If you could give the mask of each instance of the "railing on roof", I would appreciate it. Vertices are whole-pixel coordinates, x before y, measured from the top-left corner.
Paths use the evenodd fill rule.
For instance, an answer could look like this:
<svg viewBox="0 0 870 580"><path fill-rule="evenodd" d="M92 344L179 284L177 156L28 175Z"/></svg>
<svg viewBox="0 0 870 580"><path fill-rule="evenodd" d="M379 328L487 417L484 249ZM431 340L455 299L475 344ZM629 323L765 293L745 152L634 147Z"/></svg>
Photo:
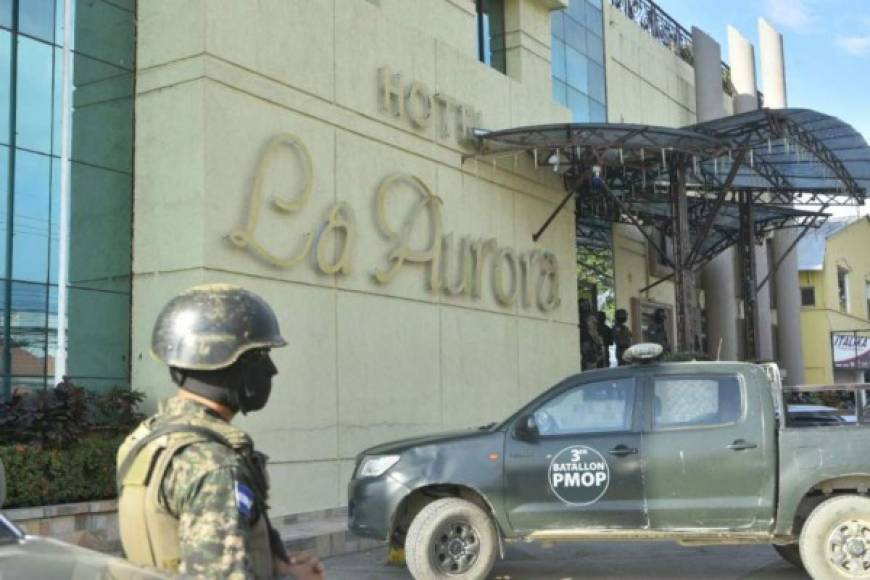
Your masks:
<svg viewBox="0 0 870 580"><path fill-rule="evenodd" d="M611 4L653 37L674 52L690 65L694 65L693 43L691 33L668 14L652 0L610 0ZM731 83L730 67L722 61L722 75L723 91L733 97L735 89ZM760 107L764 96L759 94L759 105Z"/></svg>

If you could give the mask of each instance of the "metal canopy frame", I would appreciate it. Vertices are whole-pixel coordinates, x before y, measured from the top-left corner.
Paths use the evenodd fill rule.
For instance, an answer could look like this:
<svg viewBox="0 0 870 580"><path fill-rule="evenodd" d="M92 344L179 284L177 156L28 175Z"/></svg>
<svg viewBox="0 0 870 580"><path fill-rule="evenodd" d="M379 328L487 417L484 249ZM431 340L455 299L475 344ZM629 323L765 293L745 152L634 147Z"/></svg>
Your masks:
<svg viewBox="0 0 870 580"><path fill-rule="evenodd" d="M786 228L800 228L798 239L826 220L825 209L833 205L863 205L870 182L870 148L859 133L844 122L818 112L800 109L762 109L679 129L633 124L552 124L490 132L477 130L478 151L473 157L496 163L528 153L535 168L546 167L562 174L567 194L532 238L537 241L563 207L574 197L577 219L578 242L603 243L592 231L595 221L632 224L638 228L656 252L673 267L677 321L677 344L680 351L700 351L700 323L694 273L732 244L745 250L771 231ZM755 358L755 297L785 257L779 256L767 278L756 284L754 251L740 251L746 319L744 341L749 358ZM672 258L649 233L650 228L661 231L673 241ZM819 206L816 212L794 210L793 205Z"/></svg>

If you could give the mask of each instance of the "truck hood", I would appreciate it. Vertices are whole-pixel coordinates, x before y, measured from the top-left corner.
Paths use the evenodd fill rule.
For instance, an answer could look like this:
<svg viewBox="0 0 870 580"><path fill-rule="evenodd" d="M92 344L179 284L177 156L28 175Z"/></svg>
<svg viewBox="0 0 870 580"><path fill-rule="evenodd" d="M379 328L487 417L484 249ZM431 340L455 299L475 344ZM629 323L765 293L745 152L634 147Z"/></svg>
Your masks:
<svg viewBox="0 0 870 580"><path fill-rule="evenodd" d="M493 430L490 428L467 428L467 429L444 432L402 439L389 442L367 449L360 454L363 455L374 455L399 454L412 448L423 446L476 438L490 434Z"/></svg>

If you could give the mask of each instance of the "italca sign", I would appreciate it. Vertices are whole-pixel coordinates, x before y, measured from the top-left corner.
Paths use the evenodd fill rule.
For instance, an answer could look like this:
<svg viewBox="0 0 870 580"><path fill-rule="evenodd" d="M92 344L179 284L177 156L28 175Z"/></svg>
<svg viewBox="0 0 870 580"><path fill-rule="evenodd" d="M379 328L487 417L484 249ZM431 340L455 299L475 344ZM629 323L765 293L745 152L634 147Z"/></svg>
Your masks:
<svg viewBox="0 0 870 580"><path fill-rule="evenodd" d="M357 267L365 267L377 285L387 286L406 269L423 273L429 293L479 300L485 291L491 292L498 303L506 309L518 304L520 308L552 312L560 306L559 266L554 252L535 248L522 251L503 245L496 239L448 231L443 216L443 201L422 178L409 173L397 172L385 176L373 192L374 222L384 242L383 256L356 256L357 219L355 209L343 200L327 207L325 220L319 224L309 224L304 231L301 250L285 256L258 235L258 225L264 212L274 212L287 218L288 227L299 227L294 221L294 214L310 204L314 178L312 157L305 143L295 134L279 134L270 139L261 154L248 200L248 212L243 226L231 232L228 237L234 246L280 270L309 266L326 275L347 276ZM270 166L279 160L278 154L285 148L293 150L301 161L301 193L294 199L279 197L264 199L264 180ZM418 107L408 106L414 118L430 120L437 105L448 111L445 100L431 100L426 89L412 82L406 89L394 78L383 72L381 89L386 95L386 101L407 95ZM451 102L461 132L471 125L461 123L471 109ZM396 204L402 204L404 219L391 222ZM414 192L410 206L406 195L396 195L409 190ZM392 78L392 93L384 89Z"/></svg>

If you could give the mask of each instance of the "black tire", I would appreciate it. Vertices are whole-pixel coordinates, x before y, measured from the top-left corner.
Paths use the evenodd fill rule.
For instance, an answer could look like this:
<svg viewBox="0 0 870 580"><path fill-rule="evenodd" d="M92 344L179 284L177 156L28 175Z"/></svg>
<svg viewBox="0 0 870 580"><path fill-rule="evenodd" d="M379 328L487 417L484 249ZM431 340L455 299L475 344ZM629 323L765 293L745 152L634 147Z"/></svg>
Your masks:
<svg viewBox="0 0 870 580"><path fill-rule="evenodd" d="M796 544L782 545L773 545L773 547L778 554L786 561L799 569L805 569L800 555L800 549L799 544L795 543Z"/></svg>
<svg viewBox="0 0 870 580"><path fill-rule="evenodd" d="M416 580L484 580L493 566L498 553L498 537L494 523L488 514L474 503L458 498L444 498L428 504L419 512L410 525L405 544L406 560L410 572Z"/></svg>
<svg viewBox="0 0 870 580"><path fill-rule="evenodd" d="M870 551L870 542L864 538L870 536L870 498L856 495L842 495L827 500L816 507L807 519L800 536L800 556L806 570L813 579L820 580L870 578L870 570L866 569L864 562Z"/></svg>

